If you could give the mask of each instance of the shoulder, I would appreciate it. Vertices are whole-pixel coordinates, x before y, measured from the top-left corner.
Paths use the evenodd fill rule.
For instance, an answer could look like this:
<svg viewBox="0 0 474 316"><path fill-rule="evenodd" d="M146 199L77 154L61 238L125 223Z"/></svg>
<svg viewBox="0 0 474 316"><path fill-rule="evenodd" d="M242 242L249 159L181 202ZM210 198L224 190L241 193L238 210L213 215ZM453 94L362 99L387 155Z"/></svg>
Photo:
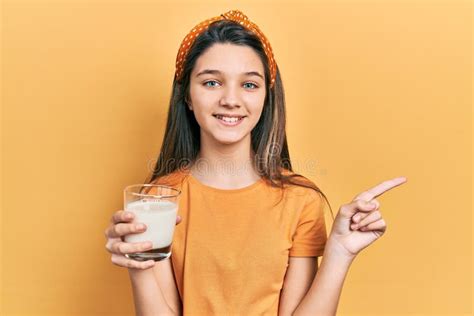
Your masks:
<svg viewBox="0 0 474 316"><path fill-rule="evenodd" d="M282 175L289 176L292 183L285 184L285 189L290 195L305 198L308 202L311 201L317 200L319 201L323 199L320 188L314 181L307 177L302 174L291 171L287 169L282 169Z"/></svg>
<svg viewBox="0 0 474 316"><path fill-rule="evenodd" d="M154 179L150 182L150 184L161 185L165 185L173 187L181 186L182 185L184 181L186 181L189 171L186 169L178 169L176 170L171 172L167 174L159 176Z"/></svg>

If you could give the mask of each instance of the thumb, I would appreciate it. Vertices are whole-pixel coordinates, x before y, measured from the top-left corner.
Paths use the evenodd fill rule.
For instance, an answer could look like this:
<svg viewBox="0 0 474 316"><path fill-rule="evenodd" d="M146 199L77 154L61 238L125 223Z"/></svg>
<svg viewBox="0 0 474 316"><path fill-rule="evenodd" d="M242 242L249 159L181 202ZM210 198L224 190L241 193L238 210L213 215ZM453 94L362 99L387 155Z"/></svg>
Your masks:
<svg viewBox="0 0 474 316"><path fill-rule="evenodd" d="M377 205L368 201L362 200L356 200L348 204L342 205L340 209L340 214L345 218L349 219L358 212L369 212L375 209Z"/></svg>
<svg viewBox="0 0 474 316"><path fill-rule="evenodd" d="M357 200L353 202L357 204L355 206L357 210L358 211L365 212L369 212L374 210L375 208L379 206L379 202L374 199L374 200L369 201L361 200Z"/></svg>

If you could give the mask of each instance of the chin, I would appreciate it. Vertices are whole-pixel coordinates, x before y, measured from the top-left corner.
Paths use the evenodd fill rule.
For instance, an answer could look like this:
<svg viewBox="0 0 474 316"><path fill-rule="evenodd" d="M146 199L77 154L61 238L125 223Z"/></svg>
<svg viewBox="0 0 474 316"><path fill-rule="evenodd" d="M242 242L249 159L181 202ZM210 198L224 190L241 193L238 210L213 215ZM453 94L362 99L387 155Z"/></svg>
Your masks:
<svg viewBox="0 0 474 316"><path fill-rule="evenodd" d="M228 144L232 144L237 143L243 141L245 137L240 135L225 135L225 133L214 134L214 138L217 142L228 145Z"/></svg>
<svg viewBox="0 0 474 316"><path fill-rule="evenodd" d="M217 142L218 142L222 144L228 145L237 143L243 140L241 139L243 138L216 138Z"/></svg>

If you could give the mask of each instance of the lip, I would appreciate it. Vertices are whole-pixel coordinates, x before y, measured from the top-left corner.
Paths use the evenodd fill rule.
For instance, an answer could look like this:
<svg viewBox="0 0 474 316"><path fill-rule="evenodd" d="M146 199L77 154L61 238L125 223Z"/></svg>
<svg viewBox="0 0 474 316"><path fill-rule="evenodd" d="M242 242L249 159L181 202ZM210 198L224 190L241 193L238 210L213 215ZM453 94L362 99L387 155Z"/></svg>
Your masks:
<svg viewBox="0 0 474 316"><path fill-rule="evenodd" d="M222 116L234 118L235 117L239 118L244 117L246 116L244 115L233 114L219 113L215 113L217 114L213 114L213 116Z"/></svg>
<svg viewBox="0 0 474 316"><path fill-rule="evenodd" d="M241 124L242 122L245 118L245 116L240 116L243 117L236 122L226 122L216 117L218 116L214 115L213 115L216 119L217 120L223 125L227 127L233 127Z"/></svg>

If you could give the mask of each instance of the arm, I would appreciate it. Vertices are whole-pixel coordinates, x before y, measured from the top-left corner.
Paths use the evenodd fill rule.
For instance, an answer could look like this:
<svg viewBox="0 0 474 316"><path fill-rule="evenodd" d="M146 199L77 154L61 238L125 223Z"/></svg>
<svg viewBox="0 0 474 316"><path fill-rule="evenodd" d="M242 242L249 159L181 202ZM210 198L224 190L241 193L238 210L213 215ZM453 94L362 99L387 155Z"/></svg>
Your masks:
<svg viewBox="0 0 474 316"><path fill-rule="evenodd" d="M374 198L387 191L406 182L406 177L399 177L384 182L361 193L354 198L352 202L341 206L335 220L323 254L321 265L309 291L295 311L294 316L308 315L329 316L336 315L337 307L344 281L351 264L358 253L381 237L386 229L386 224L379 211L380 203Z"/></svg>
<svg viewBox="0 0 474 316"><path fill-rule="evenodd" d="M166 303L165 296L156 279L153 270L157 266L155 262L154 268L144 269L146 270L136 269L129 269L129 274L131 282L136 314L137 316L154 315L179 315Z"/></svg>
<svg viewBox="0 0 474 316"><path fill-rule="evenodd" d="M134 222L134 213L119 210L112 215L111 223L104 233L107 239L106 248L112 255L111 260L115 265L128 268L132 289L136 314L141 316L148 315L181 315L181 303L174 279L174 275L171 263L171 258L156 262L149 260L142 262L133 260L126 257L126 254L149 250L152 246L152 242L132 243L123 242L122 238L128 234L139 233L143 232L146 228L139 228ZM177 215L176 222L177 226L181 221L181 217Z"/></svg>
<svg viewBox="0 0 474 316"><path fill-rule="evenodd" d="M289 257L289 263L280 296L278 316L288 316L292 314L308 291L317 272L318 268L318 257Z"/></svg>
<svg viewBox="0 0 474 316"><path fill-rule="evenodd" d="M349 257L345 255L342 249L339 249L338 244L330 238L326 246L321 264L308 292L292 315L295 316L309 315L328 316L336 315L337 308L344 281L350 266L354 258Z"/></svg>
<svg viewBox="0 0 474 316"><path fill-rule="evenodd" d="M172 264L172 257L168 258L168 259L156 262L155 266L153 268L154 274L157 281L159 287L162 291L164 298L168 305L173 311L175 315L182 315L182 304L179 292L178 291L176 281L174 276L174 272Z"/></svg>
<svg viewBox="0 0 474 316"><path fill-rule="evenodd" d="M337 307L344 281L351 264L358 253L381 237L386 229L386 224L379 210L380 203L374 198L387 191L406 182L406 177L398 177L381 183L374 187L357 195L352 202L341 206L335 220L323 254L323 258L317 274L313 281L310 289L292 315L296 316L307 315L329 316L336 315Z"/></svg>

